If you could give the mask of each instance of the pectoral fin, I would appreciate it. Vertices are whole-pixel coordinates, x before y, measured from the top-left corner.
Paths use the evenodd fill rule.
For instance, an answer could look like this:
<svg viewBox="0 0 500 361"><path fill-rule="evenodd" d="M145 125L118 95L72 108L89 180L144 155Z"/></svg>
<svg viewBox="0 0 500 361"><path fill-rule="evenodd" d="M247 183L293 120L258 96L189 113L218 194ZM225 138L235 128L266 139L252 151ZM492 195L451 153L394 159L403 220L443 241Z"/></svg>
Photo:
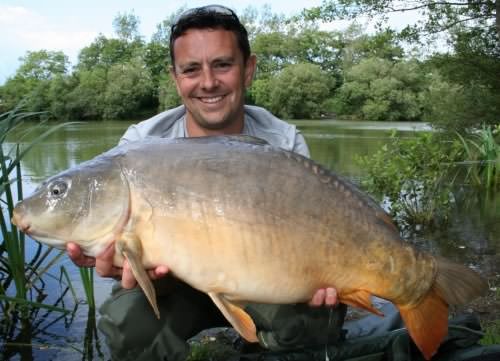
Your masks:
<svg viewBox="0 0 500 361"><path fill-rule="evenodd" d="M355 290L348 293L341 293L339 296L339 302L352 306L364 309L375 314L381 316L385 316L379 310L373 307L371 300L371 295L369 292L362 290Z"/></svg>
<svg viewBox="0 0 500 361"><path fill-rule="evenodd" d="M147 273L142 264L140 250L135 250L130 247L123 241L119 241L117 244L118 249L123 255L127 260L131 268L132 272L138 283L152 307L157 318L160 319L160 315L156 299L156 294L155 289ZM136 247L140 247L139 245Z"/></svg>
<svg viewBox="0 0 500 361"><path fill-rule="evenodd" d="M210 292L208 294L216 305L238 333L249 342L259 342L256 334L256 327L251 317L239 306L229 301L221 294Z"/></svg>

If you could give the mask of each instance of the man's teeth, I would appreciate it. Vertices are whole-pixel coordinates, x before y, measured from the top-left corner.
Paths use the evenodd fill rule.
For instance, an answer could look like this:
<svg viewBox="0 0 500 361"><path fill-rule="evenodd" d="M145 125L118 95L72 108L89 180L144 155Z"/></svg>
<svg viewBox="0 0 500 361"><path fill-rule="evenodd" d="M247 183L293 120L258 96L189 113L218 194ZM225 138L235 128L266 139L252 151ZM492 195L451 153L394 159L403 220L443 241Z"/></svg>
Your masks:
<svg viewBox="0 0 500 361"><path fill-rule="evenodd" d="M207 103L215 103L223 99L223 96L219 96L215 97L201 97L199 98L202 102Z"/></svg>

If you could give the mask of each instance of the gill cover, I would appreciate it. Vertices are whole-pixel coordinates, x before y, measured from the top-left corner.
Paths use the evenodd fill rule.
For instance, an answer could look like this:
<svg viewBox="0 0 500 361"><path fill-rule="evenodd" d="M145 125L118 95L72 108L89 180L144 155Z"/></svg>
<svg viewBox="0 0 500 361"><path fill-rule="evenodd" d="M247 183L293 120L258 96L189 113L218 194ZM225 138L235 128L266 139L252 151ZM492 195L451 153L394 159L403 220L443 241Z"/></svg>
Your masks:
<svg viewBox="0 0 500 361"><path fill-rule="evenodd" d="M120 232L127 220L129 211L129 194L128 185L117 158L104 156L100 156L48 179L30 197L25 199L17 208L25 223L29 224L29 234L34 238L43 242L62 249L68 241L76 242L80 245L86 254L95 256L100 251Z"/></svg>

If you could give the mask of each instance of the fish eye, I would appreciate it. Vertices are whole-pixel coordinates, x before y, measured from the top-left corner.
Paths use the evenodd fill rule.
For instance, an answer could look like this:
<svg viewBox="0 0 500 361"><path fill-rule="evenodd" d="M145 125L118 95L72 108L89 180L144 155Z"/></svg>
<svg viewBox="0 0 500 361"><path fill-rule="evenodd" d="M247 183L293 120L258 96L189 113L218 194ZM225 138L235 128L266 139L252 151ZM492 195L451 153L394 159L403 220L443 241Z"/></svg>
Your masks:
<svg viewBox="0 0 500 361"><path fill-rule="evenodd" d="M59 180L52 183L49 188L50 195L54 197L60 197L65 194L68 188L68 186L67 182L60 180Z"/></svg>

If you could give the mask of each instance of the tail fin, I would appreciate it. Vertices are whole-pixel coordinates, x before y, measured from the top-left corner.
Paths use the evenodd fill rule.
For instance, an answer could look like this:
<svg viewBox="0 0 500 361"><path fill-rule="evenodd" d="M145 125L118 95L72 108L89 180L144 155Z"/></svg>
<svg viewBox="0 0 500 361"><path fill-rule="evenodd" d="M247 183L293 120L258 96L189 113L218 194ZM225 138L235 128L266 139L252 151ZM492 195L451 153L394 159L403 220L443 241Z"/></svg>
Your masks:
<svg viewBox="0 0 500 361"><path fill-rule="evenodd" d="M488 283L479 274L467 267L454 263L443 258L436 258L438 264L436 277L434 286L439 293L449 305L460 305L465 304L486 293L488 289Z"/></svg>
<svg viewBox="0 0 500 361"><path fill-rule="evenodd" d="M415 306L409 307L399 306L400 312L411 337L428 361L436 352L447 333L448 327L448 304L455 305L468 303L475 298L484 294L488 288L487 282L477 273L466 267L441 258L437 258L438 267L434 284L424 298Z"/></svg>
<svg viewBox="0 0 500 361"><path fill-rule="evenodd" d="M400 313L411 337L424 356L427 361L435 354L441 343L447 334L448 330L448 305L439 295L433 287L431 290L417 306L409 308L399 307Z"/></svg>

